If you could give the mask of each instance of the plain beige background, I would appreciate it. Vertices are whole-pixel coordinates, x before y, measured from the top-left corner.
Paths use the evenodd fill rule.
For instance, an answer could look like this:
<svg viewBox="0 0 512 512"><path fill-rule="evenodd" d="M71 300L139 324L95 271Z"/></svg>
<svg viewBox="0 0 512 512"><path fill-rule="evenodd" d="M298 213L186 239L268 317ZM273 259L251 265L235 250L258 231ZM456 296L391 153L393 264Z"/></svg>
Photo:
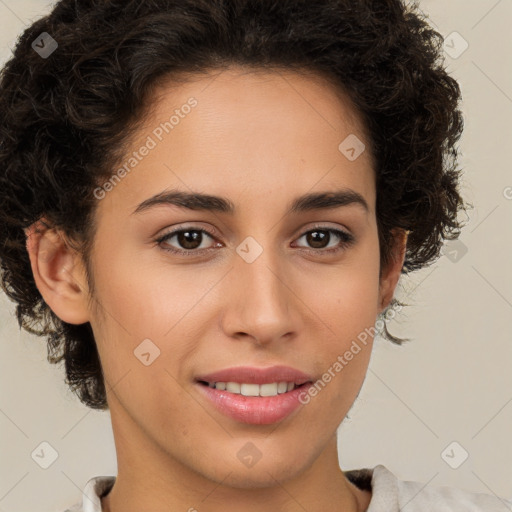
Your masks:
<svg viewBox="0 0 512 512"><path fill-rule="evenodd" d="M447 243L446 252L433 266L402 280L396 296L411 304L390 323L391 332L414 339L410 344L399 347L377 338L367 378L357 401L339 431L340 463L343 470L384 464L401 479L421 481L430 486L449 485L512 499L512 268L510 263L512 250L512 84L510 27L512 20L511 0L424 0L419 4L445 39L447 67L462 85L466 128L461 144L461 164L464 170L463 195L475 206L457 244ZM108 413L91 411L79 403L63 383L63 369L47 363L45 341L19 330L14 315L14 306L0 293L0 366L1 384L0 407L0 512L60 511L80 500L83 487L91 476L116 474L115 452ZM24 27L50 10L49 2L37 0L0 0L0 61L4 63ZM47 469L42 469L30 456L43 440L51 444L58 453L58 459Z"/></svg>

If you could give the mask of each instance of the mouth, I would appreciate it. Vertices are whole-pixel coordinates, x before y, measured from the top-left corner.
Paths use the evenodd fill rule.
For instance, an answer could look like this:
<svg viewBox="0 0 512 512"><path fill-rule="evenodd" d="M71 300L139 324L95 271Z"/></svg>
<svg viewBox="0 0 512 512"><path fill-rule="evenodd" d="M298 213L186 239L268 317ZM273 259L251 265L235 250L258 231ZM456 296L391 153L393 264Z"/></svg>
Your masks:
<svg viewBox="0 0 512 512"><path fill-rule="evenodd" d="M282 382L272 382L260 384L252 383L228 382L210 382L198 380L199 384L214 389L248 397L270 397L288 393L296 389L302 388L313 382L311 381L307 381L303 383L299 384L292 382L280 381Z"/></svg>
<svg viewBox="0 0 512 512"><path fill-rule="evenodd" d="M195 380L197 388L209 407L213 406L216 410L231 419L241 423L260 425L267 425L281 421L290 415L303 404L301 398L313 384L315 379L308 374L287 366L275 366L267 368L246 367L230 368L206 375L198 376Z"/></svg>

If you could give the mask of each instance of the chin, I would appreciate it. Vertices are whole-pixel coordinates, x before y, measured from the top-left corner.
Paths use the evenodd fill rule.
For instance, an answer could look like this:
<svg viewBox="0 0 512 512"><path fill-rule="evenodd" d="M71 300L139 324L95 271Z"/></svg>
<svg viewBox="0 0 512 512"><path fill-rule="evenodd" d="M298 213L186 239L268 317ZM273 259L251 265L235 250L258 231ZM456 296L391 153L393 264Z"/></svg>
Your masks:
<svg viewBox="0 0 512 512"><path fill-rule="evenodd" d="M221 478L222 485L240 489L258 489L274 487L278 484L295 476L297 472L297 468L284 470L279 467L261 467L258 469L255 467L242 470L238 467L234 467L228 477Z"/></svg>
<svg viewBox="0 0 512 512"><path fill-rule="evenodd" d="M221 471L217 471L216 477L219 477L223 485L241 489L257 489L261 488L274 487L296 477L302 472L307 470L310 464L305 460L296 460L296 453L294 457L279 456L278 454L264 454L252 467L248 467L235 457L230 461L226 461L226 464Z"/></svg>

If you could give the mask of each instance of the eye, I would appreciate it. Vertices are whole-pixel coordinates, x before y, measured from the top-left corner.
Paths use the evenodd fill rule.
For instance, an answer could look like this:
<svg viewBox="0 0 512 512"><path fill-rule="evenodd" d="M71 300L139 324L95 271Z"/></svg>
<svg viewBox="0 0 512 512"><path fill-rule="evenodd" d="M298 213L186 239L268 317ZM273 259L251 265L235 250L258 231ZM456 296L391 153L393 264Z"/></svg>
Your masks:
<svg viewBox="0 0 512 512"><path fill-rule="evenodd" d="M344 231L324 226L315 226L315 229L307 231L298 240L305 237L308 244L314 248L312 249L307 249L313 252L317 252L332 254L347 248L355 242L354 236ZM325 249L333 239L338 239L338 243L328 249Z"/></svg>
<svg viewBox="0 0 512 512"><path fill-rule="evenodd" d="M164 247L163 249L172 253L187 255L193 255L190 253L211 249L207 247L202 247L205 235L210 238L213 238L213 234L204 229L194 228L189 228L183 229L184 228L172 231L162 236L156 240L160 245L164 243L168 244L174 237L181 248L173 248L169 249Z"/></svg>
<svg viewBox="0 0 512 512"><path fill-rule="evenodd" d="M199 253L213 249L213 247L204 246L205 238L215 239L214 234L204 229L200 228L189 227L174 230L159 237L156 241L159 245L164 245L163 249L172 253L187 256L193 256ZM317 254L326 253L331 254L342 250L353 244L355 240L354 236L344 231L324 226L315 226L315 228L302 234L298 239L305 238L310 247L304 249ZM329 248L329 243L333 241L339 241ZM221 246L220 242L217 246Z"/></svg>

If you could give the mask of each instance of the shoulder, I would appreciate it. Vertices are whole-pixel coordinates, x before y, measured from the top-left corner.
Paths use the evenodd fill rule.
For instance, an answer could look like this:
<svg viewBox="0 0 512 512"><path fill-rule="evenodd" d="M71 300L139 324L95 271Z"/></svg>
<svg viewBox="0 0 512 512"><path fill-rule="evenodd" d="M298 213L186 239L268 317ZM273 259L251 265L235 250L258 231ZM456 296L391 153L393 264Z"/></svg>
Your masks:
<svg viewBox="0 0 512 512"><path fill-rule="evenodd" d="M512 502L494 495L473 492L449 486L434 486L427 483L400 480L383 465L378 465L372 469L353 470L344 472L347 478L360 488L371 490L372 498L367 512L385 512L400 511L406 508L407 512L430 512L434 510L438 512L506 512L512 510Z"/></svg>

